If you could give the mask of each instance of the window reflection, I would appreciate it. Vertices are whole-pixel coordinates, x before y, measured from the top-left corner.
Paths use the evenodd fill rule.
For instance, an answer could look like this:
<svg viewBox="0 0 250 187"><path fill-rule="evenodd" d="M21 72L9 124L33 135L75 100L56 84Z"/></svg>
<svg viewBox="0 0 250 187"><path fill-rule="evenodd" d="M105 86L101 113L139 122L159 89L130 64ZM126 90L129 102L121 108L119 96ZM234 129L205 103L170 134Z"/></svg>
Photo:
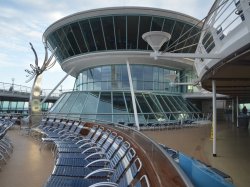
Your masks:
<svg viewBox="0 0 250 187"><path fill-rule="evenodd" d="M79 74L75 82L75 88L78 90L90 90L88 91L94 90L98 91L99 90L129 90L129 83L127 69L126 65L108 65L87 69L80 73ZM133 84L135 90L159 90L173 92L177 92L178 89L170 87L168 78L167 74L177 73L179 72L160 67L145 65L135 65L130 65Z"/></svg>

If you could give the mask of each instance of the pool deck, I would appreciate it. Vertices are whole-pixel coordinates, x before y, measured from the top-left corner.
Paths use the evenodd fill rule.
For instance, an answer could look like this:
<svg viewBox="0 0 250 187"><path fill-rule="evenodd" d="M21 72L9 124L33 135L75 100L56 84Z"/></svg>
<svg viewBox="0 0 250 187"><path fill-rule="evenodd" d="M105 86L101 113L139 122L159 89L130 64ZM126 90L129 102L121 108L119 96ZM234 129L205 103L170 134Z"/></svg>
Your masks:
<svg viewBox="0 0 250 187"><path fill-rule="evenodd" d="M237 128L233 125L229 123L218 123L217 144L217 157L212 157L212 140L210 139L211 125L204 125L200 127L187 128L167 130L163 130L143 131L143 133L147 135L157 142L164 144L167 146L180 151L201 161L223 171L232 177L235 186L240 187L248 186L250 183L249 172L250 174L250 129L245 129ZM36 187L43 186L53 169L54 159L50 149L46 147L40 151L40 143L29 136L22 135L17 127L13 127L15 128L8 131L8 136L14 144L14 150L6 165L1 165L2 170L0 172L0 187Z"/></svg>

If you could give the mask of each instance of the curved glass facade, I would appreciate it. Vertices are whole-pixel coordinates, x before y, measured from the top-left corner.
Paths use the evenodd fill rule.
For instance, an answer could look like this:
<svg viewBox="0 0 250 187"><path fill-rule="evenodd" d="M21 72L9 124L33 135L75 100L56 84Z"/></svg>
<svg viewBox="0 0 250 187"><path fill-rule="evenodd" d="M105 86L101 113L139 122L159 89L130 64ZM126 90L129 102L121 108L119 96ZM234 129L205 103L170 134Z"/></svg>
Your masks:
<svg viewBox="0 0 250 187"><path fill-rule="evenodd" d="M50 111L50 113L62 116L78 118L90 120L97 120L109 122L134 122L134 116L133 112L132 100L130 92L116 91L104 91L100 92L96 91L91 92L83 91L75 91L63 94L57 102L53 106ZM174 121L178 120L181 117L187 116L191 118L193 114L198 112L198 109L191 104L185 100L178 94L174 95L169 95L157 93L145 93L135 92L136 100L136 105L139 119L140 123L144 123L164 121L168 122L173 120Z"/></svg>
<svg viewBox="0 0 250 187"><path fill-rule="evenodd" d="M55 49L57 47L56 55L60 63L61 62L70 57L78 55L97 51L120 50L152 50L146 42L141 37L145 32L152 31L164 31L171 34L171 39L163 45L162 50L174 52L195 52L200 34L199 35L200 28L184 21L172 18L148 15L126 15L111 15L89 18L85 18L79 19L61 27L48 35L47 40L51 48Z"/></svg>
<svg viewBox="0 0 250 187"><path fill-rule="evenodd" d="M101 66L93 68L85 69L78 75L76 80L74 90L84 91L117 90L129 90L129 83L127 69L127 65L116 64L118 65L109 65ZM133 84L135 90L140 90L173 92L178 92L178 86L171 87L169 83L168 75L173 74L179 75L179 71L169 69L155 66L145 65L135 65L130 65Z"/></svg>

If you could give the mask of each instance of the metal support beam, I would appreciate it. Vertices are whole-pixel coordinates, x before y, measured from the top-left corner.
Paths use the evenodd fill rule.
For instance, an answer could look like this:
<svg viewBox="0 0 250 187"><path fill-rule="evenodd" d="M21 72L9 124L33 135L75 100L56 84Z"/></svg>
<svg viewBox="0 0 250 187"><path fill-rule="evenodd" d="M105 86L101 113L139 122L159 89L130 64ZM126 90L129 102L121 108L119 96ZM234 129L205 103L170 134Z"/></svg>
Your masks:
<svg viewBox="0 0 250 187"><path fill-rule="evenodd" d="M49 96L50 98L50 96L61 84L69 75L73 70L73 67L62 79L54 88L42 101L40 104L42 105L47 99Z"/></svg>
<svg viewBox="0 0 250 187"><path fill-rule="evenodd" d="M237 122L237 129L239 126L239 119L238 121L239 113L239 100L237 95L236 97L236 116L237 120L236 118Z"/></svg>
<svg viewBox="0 0 250 187"><path fill-rule="evenodd" d="M202 59L220 59L223 57L217 54L208 54L192 53L171 53L167 52L163 53L159 52L153 52L149 54L151 55L150 56L154 58L155 59L159 59L164 58L162 59L171 58L189 58L193 59L197 58Z"/></svg>
<svg viewBox="0 0 250 187"><path fill-rule="evenodd" d="M134 116L136 127L137 125L137 129L139 132L140 128L139 123L137 110L136 106L135 97L133 86L131 74L129 62L128 58L126 61L127 67L128 76L129 80L130 89L132 100L133 108L134 112Z"/></svg>
<svg viewBox="0 0 250 187"><path fill-rule="evenodd" d="M214 80L212 80L212 84L213 98L213 122L212 121L213 129L213 156L216 157L216 136L217 120L216 105L216 81Z"/></svg>

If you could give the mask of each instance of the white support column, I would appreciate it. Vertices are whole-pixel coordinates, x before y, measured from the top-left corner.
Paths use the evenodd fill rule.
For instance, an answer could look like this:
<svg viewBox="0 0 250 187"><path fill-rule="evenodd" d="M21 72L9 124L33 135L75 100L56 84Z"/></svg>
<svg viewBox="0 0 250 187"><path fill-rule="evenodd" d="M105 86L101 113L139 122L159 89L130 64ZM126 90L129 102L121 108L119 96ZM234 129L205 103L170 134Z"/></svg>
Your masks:
<svg viewBox="0 0 250 187"><path fill-rule="evenodd" d="M236 118L237 122L237 129L239 126L239 119L238 121L239 113L239 104L238 95L236 98L236 116L237 120Z"/></svg>
<svg viewBox="0 0 250 187"><path fill-rule="evenodd" d="M132 100L133 108L134 112L134 116L136 127L137 125L137 129L139 132L140 128L139 123L137 110L136 106L135 97L133 86L131 74L129 62L128 58L126 61L127 67L128 76L129 80L130 89Z"/></svg>
<svg viewBox="0 0 250 187"><path fill-rule="evenodd" d="M235 108L234 103L234 99L232 99L232 123L234 123L234 109L235 111L234 106Z"/></svg>
<svg viewBox="0 0 250 187"><path fill-rule="evenodd" d="M50 96L59 86L69 75L73 70L73 67L63 78L54 88L41 102L40 104L42 105L47 99L49 96L50 98Z"/></svg>
<svg viewBox="0 0 250 187"><path fill-rule="evenodd" d="M213 122L212 121L213 129L213 156L216 157L216 134L217 120L216 105L216 81L214 80L212 80L212 84L213 98Z"/></svg>

